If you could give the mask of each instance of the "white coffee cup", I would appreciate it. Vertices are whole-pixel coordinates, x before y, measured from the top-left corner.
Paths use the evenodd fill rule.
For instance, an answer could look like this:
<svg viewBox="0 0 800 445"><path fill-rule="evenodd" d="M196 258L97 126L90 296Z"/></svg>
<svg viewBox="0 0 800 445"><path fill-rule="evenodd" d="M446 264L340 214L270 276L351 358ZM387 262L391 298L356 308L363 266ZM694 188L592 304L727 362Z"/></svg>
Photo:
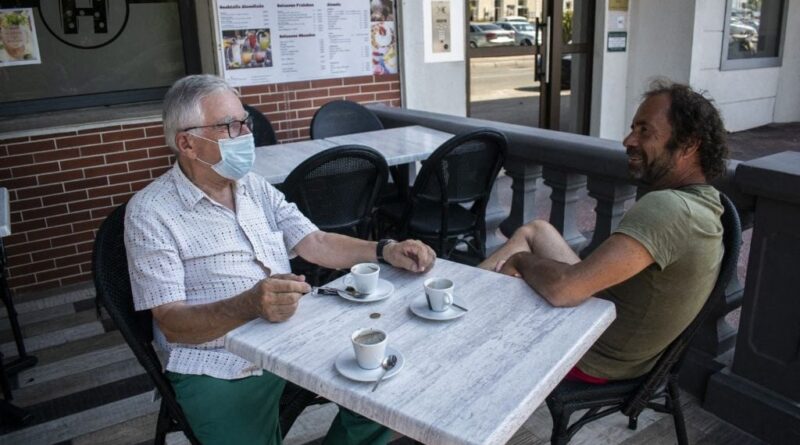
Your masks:
<svg viewBox="0 0 800 445"><path fill-rule="evenodd" d="M372 293L376 291L378 286L380 267L378 264L372 263L360 263L351 267L350 271L350 275L345 278L345 285L352 286L359 292L364 293Z"/></svg>
<svg viewBox="0 0 800 445"><path fill-rule="evenodd" d="M363 328L355 331L351 334L351 339L355 354L356 360L360 368L367 369L375 369L380 367L381 363L385 356L388 339L387 333L381 329L373 328Z"/></svg>
<svg viewBox="0 0 800 445"><path fill-rule="evenodd" d="M425 292L429 307L432 311L439 312L443 312L449 309L453 302L453 294L454 284L452 280L445 278L432 278L425 280L424 285Z"/></svg>

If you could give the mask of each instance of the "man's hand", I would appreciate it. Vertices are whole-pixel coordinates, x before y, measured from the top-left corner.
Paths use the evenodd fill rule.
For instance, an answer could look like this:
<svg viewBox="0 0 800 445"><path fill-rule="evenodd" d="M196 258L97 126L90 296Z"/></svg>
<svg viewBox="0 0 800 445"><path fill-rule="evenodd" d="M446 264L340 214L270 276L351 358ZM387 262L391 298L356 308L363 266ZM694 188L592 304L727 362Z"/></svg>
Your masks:
<svg viewBox="0 0 800 445"><path fill-rule="evenodd" d="M430 247L418 240L407 240L400 242L396 242L390 243L384 247L383 258L393 266L405 269L414 272L423 273L428 271L432 268L436 258L436 253Z"/></svg>
<svg viewBox="0 0 800 445"><path fill-rule="evenodd" d="M271 322L279 322L286 321L296 312L300 299L305 294L311 291L311 286L305 282L305 277L292 274L277 274L260 281L250 290L251 297L259 316Z"/></svg>

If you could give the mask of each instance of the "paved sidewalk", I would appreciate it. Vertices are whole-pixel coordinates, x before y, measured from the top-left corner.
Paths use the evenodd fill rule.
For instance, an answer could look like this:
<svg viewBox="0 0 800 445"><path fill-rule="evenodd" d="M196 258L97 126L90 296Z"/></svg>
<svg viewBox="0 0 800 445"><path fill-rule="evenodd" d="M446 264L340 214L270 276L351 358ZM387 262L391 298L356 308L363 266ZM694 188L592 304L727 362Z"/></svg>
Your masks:
<svg viewBox="0 0 800 445"><path fill-rule="evenodd" d="M745 161L785 151L800 151L800 122L774 123L748 130L728 134L728 140L730 152L730 158Z"/></svg>

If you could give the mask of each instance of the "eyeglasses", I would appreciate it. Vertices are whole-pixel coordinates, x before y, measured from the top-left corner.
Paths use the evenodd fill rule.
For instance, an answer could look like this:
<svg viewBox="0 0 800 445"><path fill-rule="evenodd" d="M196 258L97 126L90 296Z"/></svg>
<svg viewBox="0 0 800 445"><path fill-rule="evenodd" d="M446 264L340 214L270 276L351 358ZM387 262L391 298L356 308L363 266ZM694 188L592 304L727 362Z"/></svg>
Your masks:
<svg viewBox="0 0 800 445"><path fill-rule="evenodd" d="M253 117L249 115L243 120L234 120L228 123L206 125L202 126L198 126L186 128L181 131L189 131L195 129L217 127L227 127L228 134L230 138L234 138L240 136L242 133L242 128L246 126L248 130L252 131L253 127Z"/></svg>

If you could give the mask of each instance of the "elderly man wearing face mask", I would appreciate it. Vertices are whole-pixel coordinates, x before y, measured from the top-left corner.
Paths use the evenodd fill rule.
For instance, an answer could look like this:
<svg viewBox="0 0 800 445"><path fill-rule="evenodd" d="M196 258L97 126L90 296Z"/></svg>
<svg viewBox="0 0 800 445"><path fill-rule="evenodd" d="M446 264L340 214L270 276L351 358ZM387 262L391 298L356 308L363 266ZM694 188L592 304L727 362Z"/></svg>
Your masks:
<svg viewBox="0 0 800 445"><path fill-rule="evenodd" d="M177 81L165 96L163 115L166 141L178 157L174 167L134 196L128 205L125 221L125 237L134 302L137 310L152 310L156 343L167 355L166 370L192 428L202 443L246 443L279 444L278 403L285 381L224 350L224 334L246 322L259 317L271 322L285 321L295 313L302 296L312 290L302 277L290 273L289 254L296 254L310 262L331 268L345 268L360 262L385 261L397 267L420 273L430 270L436 258L433 250L416 240L372 242L320 231L261 176L249 173L255 157L251 117L245 112L235 90L219 77L197 74ZM386 443L390 435L388 429L341 408L324 443Z"/></svg>

